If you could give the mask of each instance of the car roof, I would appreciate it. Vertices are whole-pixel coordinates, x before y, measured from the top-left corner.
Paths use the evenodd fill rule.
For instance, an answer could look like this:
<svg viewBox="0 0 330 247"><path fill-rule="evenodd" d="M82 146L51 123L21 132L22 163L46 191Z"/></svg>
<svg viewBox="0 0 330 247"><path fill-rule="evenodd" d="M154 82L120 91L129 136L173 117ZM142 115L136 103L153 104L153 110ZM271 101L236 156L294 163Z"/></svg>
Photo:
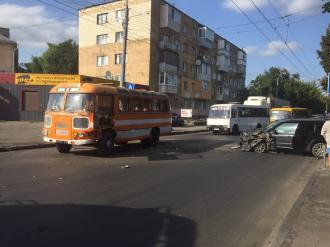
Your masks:
<svg viewBox="0 0 330 247"><path fill-rule="evenodd" d="M327 119L319 118L292 118L294 119L289 119L279 120L279 122L325 122L326 120Z"/></svg>

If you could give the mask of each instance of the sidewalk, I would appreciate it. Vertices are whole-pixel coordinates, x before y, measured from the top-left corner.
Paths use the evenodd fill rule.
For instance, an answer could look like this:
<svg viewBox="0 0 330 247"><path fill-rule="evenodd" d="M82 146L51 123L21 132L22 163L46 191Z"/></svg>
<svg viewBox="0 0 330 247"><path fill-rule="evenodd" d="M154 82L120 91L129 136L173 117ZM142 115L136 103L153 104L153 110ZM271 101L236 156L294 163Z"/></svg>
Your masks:
<svg viewBox="0 0 330 247"><path fill-rule="evenodd" d="M279 246L284 247L309 247L313 246L322 247L330 247L330 170L323 169L317 173L310 183L310 185L307 189L306 193L300 202L296 211L290 222L284 223L289 225L287 233L283 243Z"/></svg>
<svg viewBox="0 0 330 247"><path fill-rule="evenodd" d="M38 148L54 146L54 144L49 144L43 143L42 138L42 134L43 122L30 122L4 121L0 121L0 152L7 151L26 149ZM172 134L174 135L203 132L206 131L206 126L197 126L193 127L174 127L172 130Z"/></svg>

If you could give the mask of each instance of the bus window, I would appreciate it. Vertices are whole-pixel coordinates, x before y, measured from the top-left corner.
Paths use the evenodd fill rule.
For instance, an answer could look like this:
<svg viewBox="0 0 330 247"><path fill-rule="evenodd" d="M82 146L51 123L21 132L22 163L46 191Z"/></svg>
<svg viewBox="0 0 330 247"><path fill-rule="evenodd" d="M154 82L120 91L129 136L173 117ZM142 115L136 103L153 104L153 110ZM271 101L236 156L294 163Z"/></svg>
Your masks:
<svg viewBox="0 0 330 247"><path fill-rule="evenodd" d="M153 110L152 103L152 99L146 98L144 98L143 101L143 112L152 112Z"/></svg>
<svg viewBox="0 0 330 247"><path fill-rule="evenodd" d="M160 105L160 111L163 112L168 112L169 110L169 104L168 100L161 100Z"/></svg>
<svg viewBox="0 0 330 247"><path fill-rule="evenodd" d="M237 110L232 108L231 111L231 118L237 118Z"/></svg>
<svg viewBox="0 0 330 247"><path fill-rule="evenodd" d="M155 112L159 112L160 110L160 101L157 99L153 99L152 102L152 110Z"/></svg>
<svg viewBox="0 0 330 247"><path fill-rule="evenodd" d="M113 97L110 95L98 95L97 98L97 111L102 114L112 114L113 110Z"/></svg>
<svg viewBox="0 0 330 247"><path fill-rule="evenodd" d="M142 108L141 106L142 106L141 98L136 97L132 97L130 100L131 107L131 111L134 112L141 112Z"/></svg>
<svg viewBox="0 0 330 247"><path fill-rule="evenodd" d="M119 111L122 112L128 112L129 110L129 98L126 96L123 96L119 97Z"/></svg>
<svg viewBox="0 0 330 247"><path fill-rule="evenodd" d="M66 99L65 108L64 110L68 112L75 112L79 111L92 112L94 111L94 96L90 94L75 94L69 93L71 94L68 94Z"/></svg>

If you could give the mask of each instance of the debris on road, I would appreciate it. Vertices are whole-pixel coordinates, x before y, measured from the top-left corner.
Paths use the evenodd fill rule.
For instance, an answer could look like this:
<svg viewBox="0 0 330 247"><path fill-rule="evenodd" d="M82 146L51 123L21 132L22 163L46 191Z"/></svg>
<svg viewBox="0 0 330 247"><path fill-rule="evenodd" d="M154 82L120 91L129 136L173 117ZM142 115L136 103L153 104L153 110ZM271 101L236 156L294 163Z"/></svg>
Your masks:
<svg viewBox="0 0 330 247"><path fill-rule="evenodd" d="M125 169L131 168L131 167L127 165L124 165L120 168Z"/></svg>

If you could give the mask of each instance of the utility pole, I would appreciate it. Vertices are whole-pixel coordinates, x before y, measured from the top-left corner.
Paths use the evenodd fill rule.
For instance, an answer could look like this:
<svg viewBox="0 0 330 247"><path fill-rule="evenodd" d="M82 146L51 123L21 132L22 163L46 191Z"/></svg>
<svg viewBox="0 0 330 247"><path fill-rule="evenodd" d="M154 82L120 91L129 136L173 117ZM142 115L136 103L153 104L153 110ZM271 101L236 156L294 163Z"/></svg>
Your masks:
<svg viewBox="0 0 330 247"><path fill-rule="evenodd" d="M123 24L124 31L123 44L122 60L121 73L120 86L123 87L126 80L126 60L127 48L128 30L128 19L129 11L128 4L128 0L125 0L125 20Z"/></svg>

